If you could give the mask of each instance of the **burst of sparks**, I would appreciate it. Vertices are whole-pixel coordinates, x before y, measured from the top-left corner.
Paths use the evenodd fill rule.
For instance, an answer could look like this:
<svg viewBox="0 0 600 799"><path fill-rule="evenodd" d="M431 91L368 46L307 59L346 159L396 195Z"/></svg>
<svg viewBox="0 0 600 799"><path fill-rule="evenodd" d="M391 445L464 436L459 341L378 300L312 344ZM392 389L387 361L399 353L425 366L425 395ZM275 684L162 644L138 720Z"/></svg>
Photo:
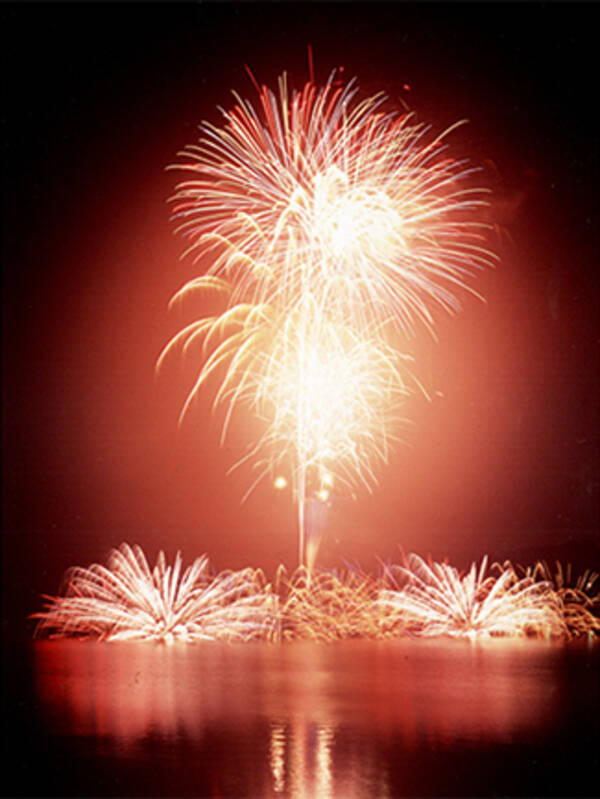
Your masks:
<svg viewBox="0 0 600 799"><path fill-rule="evenodd" d="M210 575L208 558L204 555L183 571L181 555L177 553L173 566L167 565L164 553L160 551L155 567L151 570L141 547L124 544L110 552L107 566L94 564L87 568L74 567L68 571L65 580L66 588L62 596L47 598L46 609L33 617L39 619L37 633L50 633L53 637L76 636L91 636L109 640L158 640L170 643L174 641L216 640L239 641L270 637L275 629L276 611L275 599L260 570L227 571L215 576Z"/></svg>
<svg viewBox="0 0 600 799"><path fill-rule="evenodd" d="M519 571L527 577L537 581L542 581L551 585L557 598L560 603L565 624L571 637L600 634L600 595L598 582L599 574L589 569L586 570L577 577L573 576L571 564L564 567L557 561L553 570L546 561L539 561L532 567L524 568L519 566Z"/></svg>
<svg viewBox="0 0 600 799"><path fill-rule="evenodd" d="M359 101L355 81L336 87L333 73L322 89L310 82L299 92L289 92L285 73L279 80L279 97L265 86L260 93L260 111L234 93L238 104L230 112L222 111L226 123L222 129L204 122L199 145L189 145L182 155L188 160L176 167L191 172L191 178L177 187L175 212L181 232L191 241L189 250L199 258L208 253L214 259L207 274L225 280L232 288L231 304L248 303L288 313L308 291L315 294L328 313L351 319L359 330L373 321L389 321L409 332L417 320L433 328L432 303L452 312L459 309L456 289L466 289L473 272L490 264L493 257L485 247L478 212L485 203L484 190L471 184L475 167L447 156L445 140L452 128L435 137L427 126L414 121L413 116L384 111L385 96L381 94ZM191 280L188 291L199 284Z"/></svg>
<svg viewBox="0 0 600 799"><path fill-rule="evenodd" d="M305 308L289 315L268 346L251 355L257 366L243 373L236 383L218 395L235 404L242 398L265 423L264 432L245 457L259 472L257 480L273 468L296 461L302 469L314 473L321 491L332 487L334 469L338 479L350 485L358 479L368 487L375 478L373 464L378 460L387 462L390 440L394 439L402 417L403 400L411 393L406 359L377 335L358 336L351 327L329 321L313 307L311 311Z"/></svg>
<svg viewBox="0 0 600 799"><path fill-rule="evenodd" d="M376 603L378 589L377 582L367 575L350 572L343 574L326 571L312 571L302 566L289 576L284 568L280 566L275 583L276 591L280 597L281 619L280 627L282 640L306 639L324 642L352 638L364 638L375 639L391 635L390 625L385 626L385 614Z"/></svg>
<svg viewBox="0 0 600 799"><path fill-rule="evenodd" d="M542 562L519 573L510 563L487 570L487 556L464 575L446 563L426 562L417 555L409 555L402 565L389 565L379 579L355 570L340 572L313 570L301 565L290 576L282 565L278 569L273 589L259 569L248 568L238 572L226 571L213 577L205 554L183 572L180 554L169 567L162 551L152 571L140 547L124 544L111 552L107 566L98 565L68 570L62 597L46 597L46 608L32 617L39 620L36 633L59 637L95 637L110 641L144 640L164 642L235 641L265 640L273 642L304 639L324 642L352 638L377 640L404 637L448 637L478 640L494 637L572 638L578 635L600 636L597 597L592 592L597 574L587 571L572 586L561 566L554 575Z"/></svg>
<svg viewBox="0 0 600 799"><path fill-rule="evenodd" d="M401 624L408 631L421 636L441 636L480 638L499 636L511 636L560 637L568 634L559 599L548 582L535 580L529 576L519 578L514 568L508 564L501 568L497 576L487 572L487 556L478 568L474 562L466 575L461 575L458 569L445 563L428 563L413 553L407 557L405 565L389 567L387 573L391 586L380 591L379 604L393 613L397 613Z"/></svg>
<svg viewBox="0 0 600 799"><path fill-rule="evenodd" d="M322 89L309 81L301 91L289 91L285 73L280 79L278 96L266 87L259 91L259 110L235 93L236 104L231 111L222 110L225 124L220 129L205 121L199 143L187 147L177 168L188 171L191 177L176 188L174 214L196 260L211 259L205 274L188 282L174 297L175 301L200 290L223 296L223 311L201 318L181 330L162 351L157 367L174 348L188 349L203 343L202 367L180 415L182 419L202 386L213 374L221 381L214 402L226 406L223 437L235 406L243 401L267 422L265 433L242 461L251 460L259 472L258 480L291 455L293 485L299 508L300 559L303 563L303 505L311 483L317 496L328 491L321 477L334 474L342 483L374 483L376 462L386 461L405 397L415 385L398 350L398 339L410 337L418 324L434 333L436 309L455 312L474 272L492 264L494 257L485 247L484 225L477 219L486 193L473 182L474 167L448 156L445 141L452 128L437 136L411 116L384 111L386 99L382 93L360 101L354 80L340 88L333 73Z"/></svg>

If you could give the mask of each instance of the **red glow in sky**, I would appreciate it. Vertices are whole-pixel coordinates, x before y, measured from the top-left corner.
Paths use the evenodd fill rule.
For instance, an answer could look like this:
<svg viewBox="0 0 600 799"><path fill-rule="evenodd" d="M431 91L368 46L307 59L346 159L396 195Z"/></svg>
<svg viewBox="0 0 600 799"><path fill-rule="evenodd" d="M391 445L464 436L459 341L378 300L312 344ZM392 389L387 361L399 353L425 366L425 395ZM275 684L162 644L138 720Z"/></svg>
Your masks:
<svg viewBox="0 0 600 799"><path fill-rule="evenodd" d="M4 224L3 511L5 558L13 575L30 573L16 605L34 610L41 591L53 592L66 566L99 560L122 540L139 541L152 559L160 547L192 558L206 551L219 569L295 562L295 519L290 494L265 484L241 505L249 474L226 474L256 430L256 420L237 418L225 449L218 448L220 421L210 416L208 395L178 432L176 419L193 375L193 364L172 365L164 378L154 381L155 357L185 319L166 308L173 291L199 272L191 261L180 261L181 243L172 234L166 200L175 188L173 174L163 171L205 118L218 123L217 104L226 104L231 88L254 93L242 65L248 63L259 82L271 83L286 68L297 86L307 79L306 44L312 43L316 80L324 80L332 67L344 64L344 78L357 75L366 93L383 88L392 99L407 91L416 113L439 127L464 116L470 119L462 140L466 156L477 162L494 161L488 173L497 197L491 213L500 215L502 267L480 278L487 305L472 302L439 330L439 343L421 342L418 353L433 402L415 402L410 447L398 447L374 494L332 503L321 558L329 566L346 556L374 569L374 556L394 557L398 547L469 562L487 551L494 557L551 552L560 545L597 558L598 501L597 228L594 207L592 127L586 85L588 47L572 45L560 9L545 8L549 27L541 42L529 8L517 26L508 7L497 10L494 25L474 5L468 7L474 35L447 10L426 21L416 7L388 4L376 18L347 6L332 31L315 9L273 7L267 19L240 5L145 8L143 48L134 11L113 17L110 7L24 10L17 15L15 45L29 37L27 48L14 47ZM564 125L563 88L576 94L577 126ZM539 175L534 188L524 194L529 169Z"/></svg>

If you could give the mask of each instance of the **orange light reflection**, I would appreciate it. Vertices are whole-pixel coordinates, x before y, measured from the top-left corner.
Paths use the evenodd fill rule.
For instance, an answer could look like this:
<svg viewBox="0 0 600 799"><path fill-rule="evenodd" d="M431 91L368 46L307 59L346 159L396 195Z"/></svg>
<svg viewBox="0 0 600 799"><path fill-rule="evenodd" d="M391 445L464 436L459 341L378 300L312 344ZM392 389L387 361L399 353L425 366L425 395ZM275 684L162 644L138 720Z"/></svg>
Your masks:
<svg viewBox="0 0 600 799"><path fill-rule="evenodd" d="M210 766L222 791L231 771L227 766L231 746L243 753L236 778L258 780L254 787L264 796L289 796L294 799L362 796L365 786L377 785L378 795L390 795L390 782L381 741L410 760L423 747L440 751L459 745L508 744L552 728L561 702L558 673L561 645L535 641L491 641L475 644L465 641L349 641L338 644L230 645L215 643L167 646L151 643L105 643L72 640L38 642L34 645L38 696L47 729L52 734L85 736L113 748L120 755L140 751L148 737L172 745L189 740L200 749L216 735L224 749L221 754L210 749ZM262 752L263 761L256 762L256 751Z"/></svg>

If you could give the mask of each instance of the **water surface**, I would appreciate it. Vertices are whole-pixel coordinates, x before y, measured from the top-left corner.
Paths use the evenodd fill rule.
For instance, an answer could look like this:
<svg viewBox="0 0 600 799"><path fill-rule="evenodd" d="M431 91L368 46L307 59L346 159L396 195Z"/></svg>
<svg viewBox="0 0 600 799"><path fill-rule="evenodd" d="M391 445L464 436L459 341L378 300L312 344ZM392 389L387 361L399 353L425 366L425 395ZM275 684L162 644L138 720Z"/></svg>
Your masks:
<svg viewBox="0 0 600 799"><path fill-rule="evenodd" d="M233 645L210 643L167 646L151 643L37 642L31 646L33 680L28 735L34 762L24 781L31 783L28 795L309 797L330 798L417 796L548 796L597 795L599 679L599 646L561 645L534 641L473 643L464 641L404 640L391 642L348 641L335 644Z"/></svg>

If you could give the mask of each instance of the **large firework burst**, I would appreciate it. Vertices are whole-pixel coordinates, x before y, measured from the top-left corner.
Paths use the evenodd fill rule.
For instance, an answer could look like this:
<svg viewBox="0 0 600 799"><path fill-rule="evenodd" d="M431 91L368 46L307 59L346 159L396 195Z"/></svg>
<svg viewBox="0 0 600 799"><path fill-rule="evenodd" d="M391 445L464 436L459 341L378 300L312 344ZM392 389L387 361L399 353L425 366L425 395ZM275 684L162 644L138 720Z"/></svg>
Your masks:
<svg viewBox="0 0 600 799"><path fill-rule="evenodd" d="M200 388L215 373L222 379L214 400L227 406L223 435L234 407L243 401L267 422L266 432L242 460L253 460L261 476L291 454L293 483L299 510L300 562L304 562L304 505L309 484L323 490L323 479L373 484L376 461L385 460L406 397L415 386L397 349L419 323L434 332L435 308L455 312L474 272L492 263L477 213L485 203L484 190L473 184L474 168L447 155L445 140L450 130L438 136L411 116L384 111L384 95L359 100L355 82L339 88L332 76L322 89L310 82L300 91L289 92L285 73L280 79L278 97L266 87L259 91L260 109L235 94L237 105L224 113L224 127L203 123L200 143L187 147L177 168L192 173L176 190L174 215L197 260L211 259L205 274L186 283L173 300L204 290L224 295L222 312L193 321L171 340L159 358L158 367L172 349L203 343L202 367L181 413L182 419Z"/></svg>
<svg viewBox="0 0 600 799"><path fill-rule="evenodd" d="M199 143L187 147L177 168L191 172L191 179L180 184L174 199L179 229L190 241L189 253L213 258L208 274L223 279L232 287L231 304L266 305L288 313L308 291L317 294L324 308L362 327L364 320L389 321L407 331L419 320L432 328L431 303L452 311L460 308L456 289L465 289L473 272L490 264L493 258L484 245L478 213L485 200L483 190L471 183L475 167L447 156L445 140L452 128L437 136L410 114L383 111L386 98L381 94L360 101L354 80L344 87L335 86L333 73L322 89L310 82L299 92L289 92L285 73L279 81L279 96L263 86L258 110L234 93L237 103L231 111L223 111L225 126L218 128L205 121ZM189 290L204 282L189 282Z"/></svg>
<svg viewBox="0 0 600 799"><path fill-rule="evenodd" d="M183 572L181 554L177 553L173 566L167 565L164 553L160 551L155 567L151 570L141 547L124 544L110 552L107 565L94 564L87 568L73 567L65 575L65 589L62 596L48 598L45 610L34 615L39 621L37 632L55 637L72 636L91 636L109 640L159 640L170 643L176 640L225 640L232 641L271 637L276 627L276 601L259 570L247 569L237 572L227 571L215 576L210 575L208 559L204 554Z"/></svg>

